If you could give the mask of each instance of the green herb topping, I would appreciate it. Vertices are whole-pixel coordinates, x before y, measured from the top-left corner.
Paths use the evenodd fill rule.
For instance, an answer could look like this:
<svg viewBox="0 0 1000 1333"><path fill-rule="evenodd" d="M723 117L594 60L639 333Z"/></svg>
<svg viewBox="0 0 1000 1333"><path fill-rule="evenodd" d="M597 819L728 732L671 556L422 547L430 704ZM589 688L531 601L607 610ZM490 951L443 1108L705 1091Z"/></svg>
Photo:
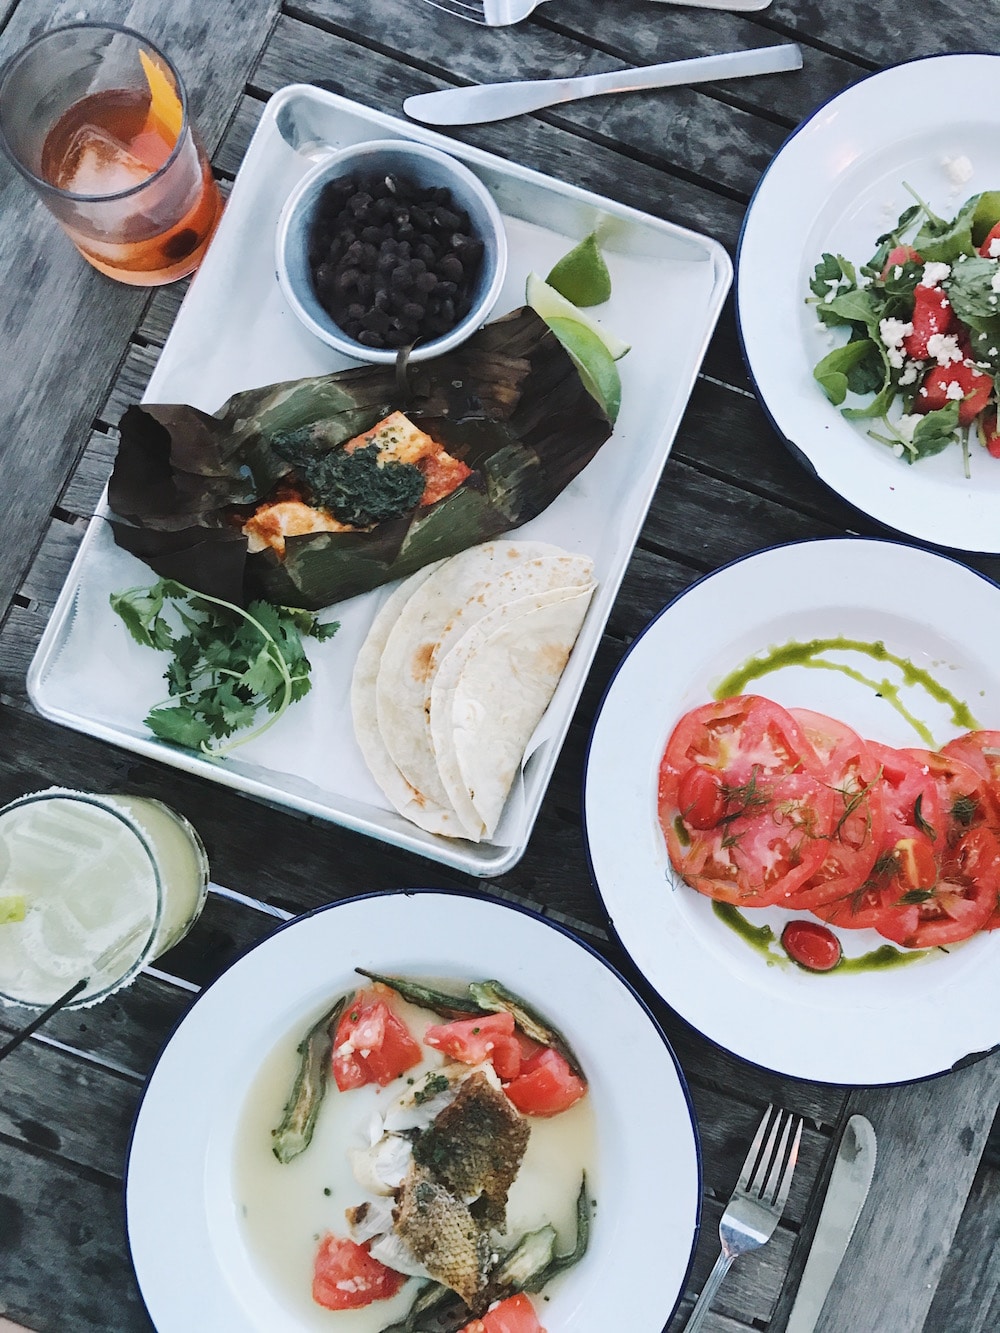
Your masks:
<svg viewBox="0 0 1000 1333"><path fill-rule="evenodd" d="M373 443L348 452L341 448L318 453L308 428L276 434L271 441L274 451L293 465L299 477L309 489L313 503L329 511L341 522L359 528L366 528L408 512L417 506L425 488L425 480L419 468L412 464L390 459L379 461L379 444Z"/></svg>

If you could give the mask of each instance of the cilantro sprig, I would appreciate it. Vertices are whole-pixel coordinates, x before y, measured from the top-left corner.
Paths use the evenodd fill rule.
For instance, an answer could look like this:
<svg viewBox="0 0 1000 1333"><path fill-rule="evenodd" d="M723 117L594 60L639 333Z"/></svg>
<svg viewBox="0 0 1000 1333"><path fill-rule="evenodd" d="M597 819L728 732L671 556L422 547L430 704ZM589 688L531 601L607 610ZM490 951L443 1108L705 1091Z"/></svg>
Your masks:
<svg viewBox="0 0 1000 1333"><path fill-rule="evenodd" d="M138 587L111 595L110 603L137 643L173 654L164 674L171 699L151 709L144 722L159 739L217 758L264 732L311 689L311 666L303 647L303 636L325 641L337 631L340 622L321 623L308 611L255 601L246 608L194 591L178 582L162 579L150 587ZM254 727L257 716L262 708L271 716ZM236 732L252 727L247 733L223 744Z"/></svg>

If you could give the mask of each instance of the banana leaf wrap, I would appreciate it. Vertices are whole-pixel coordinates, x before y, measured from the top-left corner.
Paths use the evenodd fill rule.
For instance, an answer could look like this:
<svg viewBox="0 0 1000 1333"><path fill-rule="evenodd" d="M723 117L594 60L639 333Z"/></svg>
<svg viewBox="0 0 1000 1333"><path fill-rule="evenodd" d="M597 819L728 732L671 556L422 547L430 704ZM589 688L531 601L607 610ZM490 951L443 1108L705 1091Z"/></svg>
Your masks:
<svg viewBox="0 0 1000 1333"><path fill-rule="evenodd" d="M240 605L257 598L313 611L410 574L424 565L500 535L540 514L593 457L611 433L612 423L585 387L566 350L532 309L524 307L476 332L463 346L432 361L400 366L371 365L235 394L215 415L184 405L129 406L121 421L119 451L109 487L112 526L117 543L143 560L160 575ZM315 533L287 537L283 559L270 549L250 554L241 522L294 469L270 444L284 432L308 430L308 446L320 453L339 447L397 409L473 471L450 495L364 531Z"/></svg>

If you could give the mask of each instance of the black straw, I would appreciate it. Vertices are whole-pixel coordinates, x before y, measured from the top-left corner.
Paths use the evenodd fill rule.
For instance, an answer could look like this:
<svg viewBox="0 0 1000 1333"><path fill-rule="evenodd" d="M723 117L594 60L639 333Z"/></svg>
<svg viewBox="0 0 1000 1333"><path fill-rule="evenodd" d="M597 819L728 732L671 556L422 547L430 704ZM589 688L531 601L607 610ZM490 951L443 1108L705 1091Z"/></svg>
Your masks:
<svg viewBox="0 0 1000 1333"><path fill-rule="evenodd" d="M81 978L61 996L0 1048L0 1060L14 1050L52 1016L57 1012L87 986L90 978Z"/></svg>

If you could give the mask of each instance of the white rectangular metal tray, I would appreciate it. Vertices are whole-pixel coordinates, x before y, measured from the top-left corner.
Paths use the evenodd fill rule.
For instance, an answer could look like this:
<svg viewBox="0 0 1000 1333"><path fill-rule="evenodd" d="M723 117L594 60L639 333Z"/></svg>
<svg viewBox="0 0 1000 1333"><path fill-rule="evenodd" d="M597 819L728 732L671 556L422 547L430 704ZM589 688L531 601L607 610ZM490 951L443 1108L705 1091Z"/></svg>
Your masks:
<svg viewBox="0 0 1000 1333"><path fill-rule="evenodd" d="M29 698L44 717L276 804L329 820L481 877L510 870L524 852L567 729L733 275L729 257L718 242L310 86L293 84L272 97L253 136L219 229L184 302L148 386L144 401L188 403L212 413L237 391L352 365L312 336L286 306L275 277L274 240L278 214L288 193L321 154L368 139L402 137L436 145L466 162L492 190L504 217L510 252L508 275L495 316L524 304L525 279L532 269L543 275L575 243L596 229L611 273L614 295L596 314L633 346L621 363L622 407L613 435L586 469L545 512L518 530L519 537L549 541L593 557L598 587L568 666L533 739L494 839L478 844L426 834L395 813L371 777L354 739L349 708L350 681L356 653L389 588L356 597L320 615L341 621L341 630L324 644L307 641L314 689L265 734L218 762L159 742L142 725L148 710L165 699L165 657L135 644L109 605L110 593L155 581L151 570L115 545L102 510L92 519L28 673Z"/></svg>

